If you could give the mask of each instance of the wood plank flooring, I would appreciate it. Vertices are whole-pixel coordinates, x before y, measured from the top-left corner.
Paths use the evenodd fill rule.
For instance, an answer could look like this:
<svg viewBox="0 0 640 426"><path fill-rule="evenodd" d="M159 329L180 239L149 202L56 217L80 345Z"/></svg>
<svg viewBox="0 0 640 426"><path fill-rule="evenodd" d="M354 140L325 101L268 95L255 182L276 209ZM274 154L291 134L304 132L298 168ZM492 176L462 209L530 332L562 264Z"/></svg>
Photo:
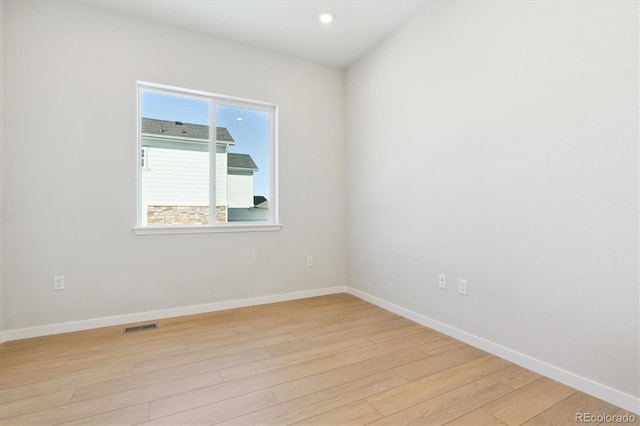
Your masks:
<svg viewBox="0 0 640 426"><path fill-rule="evenodd" d="M124 335L122 326L9 342L0 345L0 425L143 425L245 425L262 424L285 425L388 425L409 424L432 425L532 425L575 424L575 413L624 414L624 410L412 322L346 294L333 295L157 321L159 328Z"/></svg>

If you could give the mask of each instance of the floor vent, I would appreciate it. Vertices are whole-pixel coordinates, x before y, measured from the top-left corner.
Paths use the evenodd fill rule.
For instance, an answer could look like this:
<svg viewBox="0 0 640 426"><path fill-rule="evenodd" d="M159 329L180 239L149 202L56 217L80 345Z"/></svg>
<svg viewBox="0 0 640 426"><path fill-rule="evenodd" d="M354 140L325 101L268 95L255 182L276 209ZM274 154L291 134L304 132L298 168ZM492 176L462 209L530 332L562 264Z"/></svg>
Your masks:
<svg viewBox="0 0 640 426"><path fill-rule="evenodd" d="M141 331L158 328L158 324L156 323L151 323L153 324L148 324L136 326L129 327L125 328L123 332L124 334L128 333Z"/></svg>

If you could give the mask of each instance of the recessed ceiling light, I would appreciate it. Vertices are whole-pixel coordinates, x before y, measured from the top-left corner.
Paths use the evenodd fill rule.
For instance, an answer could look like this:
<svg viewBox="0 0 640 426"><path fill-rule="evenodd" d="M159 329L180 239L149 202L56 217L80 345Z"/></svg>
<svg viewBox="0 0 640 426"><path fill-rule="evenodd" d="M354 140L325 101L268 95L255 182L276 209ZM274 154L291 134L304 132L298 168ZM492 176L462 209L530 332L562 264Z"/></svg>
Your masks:
<svg viewBox="0 0 640 426"><path fill-rule="evenodd" d="M244 119L241 117L237 117L236 119L237 121L241 121Z"/></svg>
<svg viewBox="0 0 640 426"><path fill-rule="evenodd" d="M324 24L328 24L332 22L334 19L334 14L329 12L323 12L325 13L321 13L318 18L320 22Z"/></svg>

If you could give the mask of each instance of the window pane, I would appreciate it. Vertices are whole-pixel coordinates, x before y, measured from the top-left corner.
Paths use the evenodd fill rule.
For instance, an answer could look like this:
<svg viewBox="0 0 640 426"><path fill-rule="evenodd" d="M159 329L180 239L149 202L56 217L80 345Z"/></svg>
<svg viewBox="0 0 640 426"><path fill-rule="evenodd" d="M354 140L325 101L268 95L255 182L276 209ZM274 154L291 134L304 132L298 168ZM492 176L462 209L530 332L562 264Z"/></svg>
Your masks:
<svg viewBox="0 0 640 426"><path fill-rule="evenodd" d="M270 113L266 111L221 104L216 104L216 124L219 132L230 137L231 142L225 145L218 142L217 156L223 156L225 160L217 160L216 193L216 206L225 205L227 209L227 221L231 222L244 221L269 221L269 202L271 198L270 189ZM222 162L226 162L226 168L221 167Z"/></svg>
<svg viewBox="0 0 640 426"><path fill-rule="evenodd" d="M205 100L144 90L141 95L141 156L144 155L144 166L141 170L141 224L154 226L165 225L203 225L210 223L210 172L211 168L209 142L210 116L210 103Z"/></svg>

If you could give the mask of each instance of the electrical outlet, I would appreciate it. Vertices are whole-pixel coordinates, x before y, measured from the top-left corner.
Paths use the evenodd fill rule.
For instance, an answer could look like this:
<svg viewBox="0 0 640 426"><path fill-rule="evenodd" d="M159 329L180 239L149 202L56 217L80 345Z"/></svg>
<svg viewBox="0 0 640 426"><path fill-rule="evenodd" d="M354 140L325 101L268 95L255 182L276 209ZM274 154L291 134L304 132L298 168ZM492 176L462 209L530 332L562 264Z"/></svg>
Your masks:
<svg viewBox="0 0 640 426"><path fill-rule="evenodd" d="M53 289L56 290L64 290L65 286L64 285L64 276L54 276L53 279Z"/></svg>
<svg viewBox="0 0 640 426"><path fill-rule="evenodd" d="M446 276L441 274L438 279L438 287L441 289L446 289Z"/></svg>
<svg viewBox="0 0 640 426"><path fill-rule="evenodd" d="M306 260L306 263L307 267L312 267L313 265L313 258L312 256L308 256Z"/></svg>
<svg viewBox="0 0 640 426"><path fill-rule="evenodd" d="M459 283L458 290L459 294L463 295L467 295L467 280L461 279L459 279Z"/></svg>

